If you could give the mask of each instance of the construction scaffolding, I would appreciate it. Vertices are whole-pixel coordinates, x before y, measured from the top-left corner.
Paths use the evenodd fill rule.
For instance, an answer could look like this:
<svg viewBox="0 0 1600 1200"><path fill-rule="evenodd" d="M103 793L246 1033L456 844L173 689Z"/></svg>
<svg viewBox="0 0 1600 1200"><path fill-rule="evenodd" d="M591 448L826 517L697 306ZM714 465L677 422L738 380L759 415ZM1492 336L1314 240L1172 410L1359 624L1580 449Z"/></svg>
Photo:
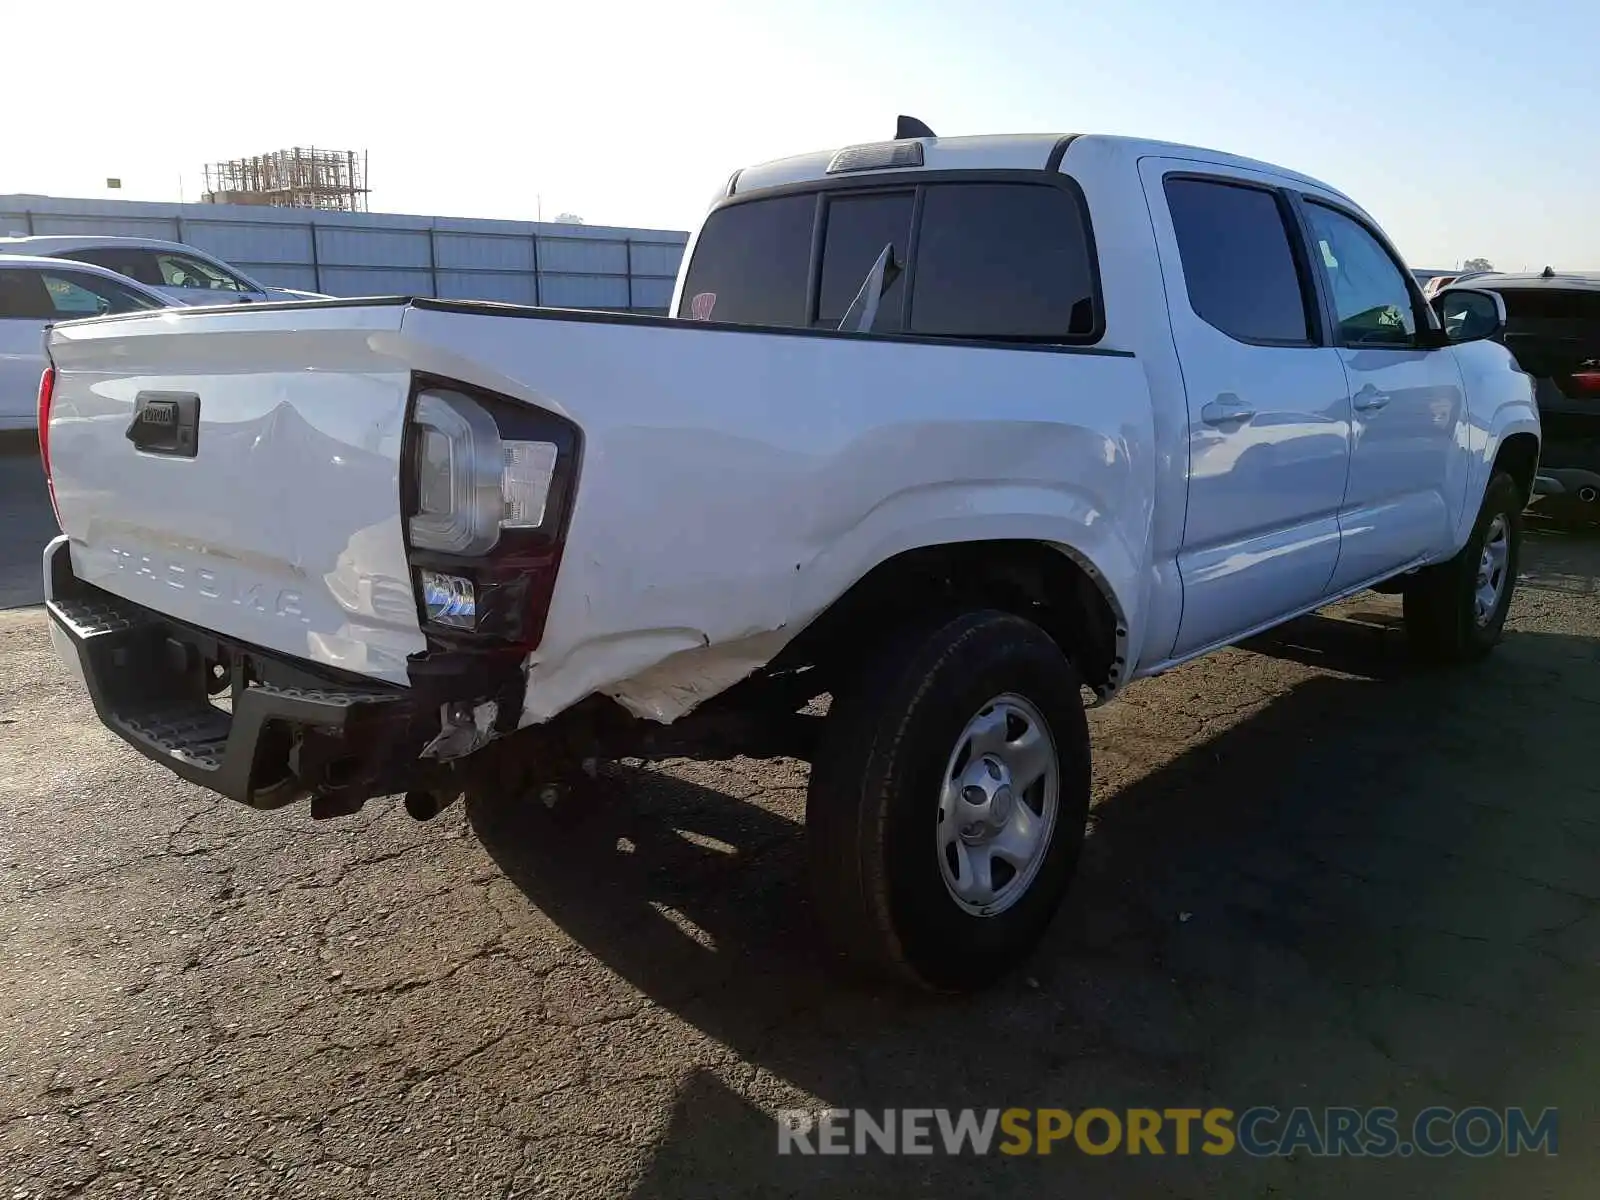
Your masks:
<svg viewBox="0 0 1600 1200"><path fill-rule="evenodd" d="M293 148L210 165L205 168L204 202L219 204L238 204L336 211L361 212L367 211L366 152Z"/></svg>

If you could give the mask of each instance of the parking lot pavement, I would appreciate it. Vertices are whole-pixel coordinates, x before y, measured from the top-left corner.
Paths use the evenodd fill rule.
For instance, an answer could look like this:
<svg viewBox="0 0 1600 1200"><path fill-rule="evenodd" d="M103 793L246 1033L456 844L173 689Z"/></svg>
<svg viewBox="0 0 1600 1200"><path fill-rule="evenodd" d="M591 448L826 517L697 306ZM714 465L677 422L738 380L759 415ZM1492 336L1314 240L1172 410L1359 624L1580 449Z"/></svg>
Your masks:
<svg viewBox="0 0 1600 1200"><path fill-rule="evenodd" d="M812 940L800 873L804 766L790 761L624 767L597 808L550 819L518 797L483 798L421 826L384 801L349 819L315 824L300 810L258 815L179 783L102 730L48 654L38 609L0 613L0 1151L0 1198L69 1197L929 1196L1592 1197L1600 1056L1600 784L1593 767L1600 702L1600 542L1538 534L1505 646L1477 669L1431 674L1408 664L1390 597L1365 597L1151 682L1094 714L1096 810L1081 879L1033 965L989 994L952 1002L876 992L837 981ZM1047 1158L778 1158L772 1113L787 1106L1152 1108L1391 1104L1402 1112L1475 1103L1561 1109L1560 1155L1399 1160L1088 1155L1064 1146Z"/></svg>

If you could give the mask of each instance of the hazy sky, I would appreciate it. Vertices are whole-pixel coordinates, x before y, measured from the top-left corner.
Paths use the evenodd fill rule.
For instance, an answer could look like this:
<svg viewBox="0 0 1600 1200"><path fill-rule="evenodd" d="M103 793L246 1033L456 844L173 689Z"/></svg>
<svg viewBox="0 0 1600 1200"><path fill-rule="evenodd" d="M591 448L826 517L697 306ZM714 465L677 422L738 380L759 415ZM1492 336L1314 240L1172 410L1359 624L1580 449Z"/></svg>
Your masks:
<svg viewBox="0 0 1600 1200"><path fill-rule="evenodd" d="M734 167L790 153L889 136L898 111L917 115L942 134L1037 131L1129 133L1212 146L1296 167L1348 191L1386 225L1413 266L1445 266L1481 254L1503 268L1600 268L1600 0L1196 0L1104 0L1096 4L1013 0L686 0L651 3L349 3L87 0L53 4L18 0L0 23L11 52L0 75L0 191L171 200L197 197L204 163L300 144L369 151L374 210L522 219L572 210L590 222L688 228ZM120 194L105 191L107 175L124 180Z"/></svg>

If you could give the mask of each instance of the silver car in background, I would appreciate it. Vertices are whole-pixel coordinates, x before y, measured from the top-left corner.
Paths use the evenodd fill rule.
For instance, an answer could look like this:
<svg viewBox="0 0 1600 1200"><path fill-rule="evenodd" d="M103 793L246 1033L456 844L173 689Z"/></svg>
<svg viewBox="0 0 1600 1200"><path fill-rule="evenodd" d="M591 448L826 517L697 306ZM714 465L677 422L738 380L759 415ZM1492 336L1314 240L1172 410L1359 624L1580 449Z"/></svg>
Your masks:
<svg viewBox="0 0 1600 1200"><path fill-rule="evenodd" d="M0 255L18 254L69 259L102 267L133 280L168 297L174 303L188 305L211 305L245 302L285 301L327 298L317 293L265 285L240 270L187 244L154 239L100 235L41 235L37 236L0 238Z"/></svg>
<svg viewBox="0 0 1600 1200"><path fill-rule="evenodd" d="M177 306L175 301L157 291L99 266L56 258L0 254L0 430L29 430L37 428L37 406L41 375L45 367L44 332L50 324L87 317Z"/></svg>

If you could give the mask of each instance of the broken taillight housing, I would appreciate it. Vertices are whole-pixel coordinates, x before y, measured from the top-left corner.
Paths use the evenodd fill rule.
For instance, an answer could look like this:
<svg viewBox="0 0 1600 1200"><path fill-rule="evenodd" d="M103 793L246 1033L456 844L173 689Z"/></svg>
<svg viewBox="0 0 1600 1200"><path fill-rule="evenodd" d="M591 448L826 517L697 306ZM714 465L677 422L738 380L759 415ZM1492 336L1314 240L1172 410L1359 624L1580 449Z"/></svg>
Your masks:
<svg viewBox="0 0 1600 1200"><path fill-rule="evenodd" d="M420 377L415 387L407 429L402 491L414 585L425 629L445 639L467 637L522 650L534 648L542 637L575 489L581 440L577 427L564 418L521 402L449 381Z"/></svg>
<svg viewBox="0 0 1600 1200"><path fill-rule="evenodd" d="M473 581L466 577L423 569L418 572L425 619L432 623L449 627L471 630L477 627L476 589Z"/></svg>

